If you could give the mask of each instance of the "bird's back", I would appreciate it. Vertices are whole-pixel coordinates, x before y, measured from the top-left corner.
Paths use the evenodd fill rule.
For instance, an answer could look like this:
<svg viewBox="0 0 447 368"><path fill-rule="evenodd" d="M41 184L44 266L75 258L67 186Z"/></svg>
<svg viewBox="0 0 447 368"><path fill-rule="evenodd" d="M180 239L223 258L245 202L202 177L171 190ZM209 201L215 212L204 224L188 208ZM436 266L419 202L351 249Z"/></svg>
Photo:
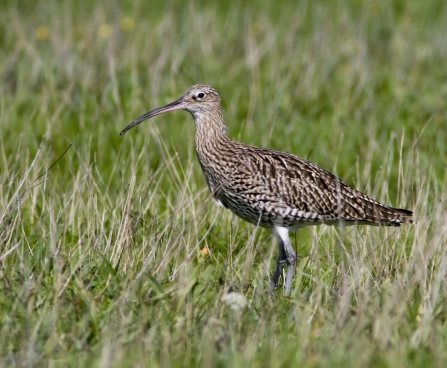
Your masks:
<svg viewBox="0 0 447 368"><path fill-rule="evenodd" d="M214 197L239 217L256 225L269 228L279 226L295 229L300 227L324 223L334 225L368 224L373 225L398 226L402 223L411 223L411 211L390 207L380 203L347 185L341 180L327 171L308 161L288 153L255 147L227 139L214 147L211 157L205 152L197 153L208 184Z"/></svg>

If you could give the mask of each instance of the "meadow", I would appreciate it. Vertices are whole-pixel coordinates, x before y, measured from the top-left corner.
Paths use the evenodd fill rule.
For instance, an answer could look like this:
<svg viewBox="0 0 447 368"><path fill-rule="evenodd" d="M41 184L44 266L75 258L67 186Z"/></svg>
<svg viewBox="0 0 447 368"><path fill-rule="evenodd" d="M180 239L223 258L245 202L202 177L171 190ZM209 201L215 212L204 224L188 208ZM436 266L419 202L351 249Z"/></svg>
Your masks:
<svg viewBox="0 0 447 368"><path fill-rule="evenodd" d="M445 367L447 363L447 175L447 8L444 1L391 0L288 1L95 1L91 2L4 0L0 7L0 366L37 367L188 367ZM275 240L266 230L249 225L213 203L194 152L194 122L187 112L175 112L151 119L121 137L118 132L141 114L179 98L190 85L198 83L210 84L219 90L230 137L250 144L286 151L304 157L342 178L348 184L389 205L413 210L416 224L393 228L352 227L344 229L322 226L304 229L291 236L299 258L291 296L285 298L279 286L271 299L266 294L278 252ZM248 303L240 309L227 298L235 295Z"/></svg>

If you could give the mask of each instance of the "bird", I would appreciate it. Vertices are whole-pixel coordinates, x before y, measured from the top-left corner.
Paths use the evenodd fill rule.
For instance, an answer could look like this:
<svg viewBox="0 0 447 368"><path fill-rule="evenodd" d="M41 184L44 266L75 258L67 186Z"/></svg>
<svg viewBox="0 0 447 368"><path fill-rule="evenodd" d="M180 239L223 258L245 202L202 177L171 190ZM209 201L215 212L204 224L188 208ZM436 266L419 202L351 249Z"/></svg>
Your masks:
<svg viewBox="0 0 447 368"><path fill-rule="evenodd" d="M232 211L235 215L256 226L270 229L278 242L279 254L274 272L269 284L268 293L272 295L282 275L283 281L284 295L290 295L297 257L290 240L289 233L311 225L323 224L344 227L350 225L399 226L403 223L412 223L412 211L385 205L356 190L331 173L305 159L286 152L255 146L231 140L228 135L221 104L221 98L216 89L208 85L198 84L188 88L181 98L162 107L157 108L139 117L121 131L122 135L142 122L157 115L178 110L185 110L191 114L195 123L195 146L196 154L211 194L217 203ZM286 265L285 278L283 273Z"/></svg>

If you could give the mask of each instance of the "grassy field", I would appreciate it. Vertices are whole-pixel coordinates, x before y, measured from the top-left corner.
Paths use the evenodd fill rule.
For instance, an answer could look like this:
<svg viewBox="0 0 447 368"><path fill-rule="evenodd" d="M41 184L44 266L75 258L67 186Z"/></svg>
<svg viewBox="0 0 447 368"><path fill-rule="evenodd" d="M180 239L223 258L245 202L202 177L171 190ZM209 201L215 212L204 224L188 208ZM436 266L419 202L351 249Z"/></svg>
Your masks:
<svg viewBox="0 0 447 368"><path fill-rule="evenodd" d="M196 1L126 1L92 2L4 0L0 8L0 366L147 367L189 366L272 367L445 367L447 363L447 176L447 8L444 1L275 1L271 0L214 2ZM230 137L244 142L295 153L342 177L349 184L390 205L414 210L416 224L393 228L352 227L342 230L325 226L303 229L291 238L300 257L290 299L283 297L281 287L270 300L265 293L276 261L277 245L267 231L253 227L213 203L194 153L194 123L186 112L171 113L147 122L120 138L119 133L129 122L149 110L177 99L191 84L209 83L220 91ZM224 296L245 297L247 308L237 309Z"/></svg>

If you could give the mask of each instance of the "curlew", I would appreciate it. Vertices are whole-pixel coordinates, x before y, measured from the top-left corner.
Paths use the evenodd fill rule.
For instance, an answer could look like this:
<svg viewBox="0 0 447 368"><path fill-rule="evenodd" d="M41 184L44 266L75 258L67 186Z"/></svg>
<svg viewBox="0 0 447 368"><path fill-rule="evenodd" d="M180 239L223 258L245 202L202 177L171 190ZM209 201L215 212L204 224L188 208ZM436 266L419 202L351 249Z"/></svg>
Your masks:
<svg viewBox="0 0 447 368"><path fill-rule="evenodd" d="M178 110L186 110L193 116L195 124L195 143L196 153L210 191L215 200L241 218L257 226L271 229L278 243L279 251L276 267L268 289L271 294L277 285L287 263L287 270L284 281L284 292L287 296L291 290L297 254L290 243L289 232L306 226L323 224L341 226L362 224L380 226L398 226L402 223L411 223L412 212L405 209L394 208L383 204L352 188L331 173L306 160L291 154L270 149L260 148L231 140L228 136L222 113L221 99L218 93L213 87L205 85L194 85L187 90L181 98L174 102L146 113L127 126L119 135L122 135L145 120L166 112Z"/></svg>

